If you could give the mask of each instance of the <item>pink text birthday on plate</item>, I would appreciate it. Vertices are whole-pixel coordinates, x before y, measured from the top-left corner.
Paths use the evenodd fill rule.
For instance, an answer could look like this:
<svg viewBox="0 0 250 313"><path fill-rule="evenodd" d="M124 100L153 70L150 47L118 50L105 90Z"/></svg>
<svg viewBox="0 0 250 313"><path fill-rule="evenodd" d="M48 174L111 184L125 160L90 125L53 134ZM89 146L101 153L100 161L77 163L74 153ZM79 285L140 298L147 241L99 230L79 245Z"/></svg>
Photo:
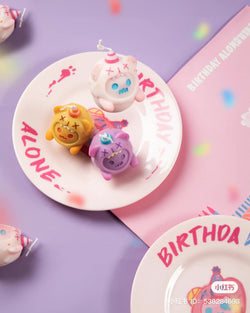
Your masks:
<svg viewBox="0 0 250 313"><path fill-rule="evenodd" d="M175 257L184 252L184 250L188 249L193 246L195 246L209 242L216 242L214 241L222 242L228 244L234 244L238 245L239 241L240 227L231 228L230 226L226 224L220 225L212 224L210 228L206 226L198 225L194 227L188 231L176 236L175 241L169 241L160 251L157 255L161 261L164 266L168 268L172 263Z"/></svg>
<svg viewBox="0 0 250 313"><path fill-rule="evenodd" d="M167 104L164 92L156 86L150 78L144 77L143 73L140 73L138 76L140 82L138 83L149 101L154 113L156 120L157 129L156 134L158 138L169 144L172 144L171 135L174 128L172 124L173 117L170 110L170 106Z"/></svg>

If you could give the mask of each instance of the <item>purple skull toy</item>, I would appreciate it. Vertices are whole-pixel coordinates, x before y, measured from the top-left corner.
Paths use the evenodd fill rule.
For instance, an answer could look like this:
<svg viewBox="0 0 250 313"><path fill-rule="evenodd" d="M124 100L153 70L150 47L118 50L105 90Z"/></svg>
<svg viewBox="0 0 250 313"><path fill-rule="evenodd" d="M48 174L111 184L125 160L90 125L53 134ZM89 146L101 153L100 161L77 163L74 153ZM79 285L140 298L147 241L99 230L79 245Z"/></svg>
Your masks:
<svg viewBox="0 0 250 313"><path fill-rule="evenodd" d="M96 134L93 138L89 148L89 155L96 166L100 169L104 179L109 180L111 179L113 174L121 173L125 170L130 166L135 167L138 165L138 161L135 155L134 155L132 146L129 140L129 135L119 129L104 129Z"/></svg>

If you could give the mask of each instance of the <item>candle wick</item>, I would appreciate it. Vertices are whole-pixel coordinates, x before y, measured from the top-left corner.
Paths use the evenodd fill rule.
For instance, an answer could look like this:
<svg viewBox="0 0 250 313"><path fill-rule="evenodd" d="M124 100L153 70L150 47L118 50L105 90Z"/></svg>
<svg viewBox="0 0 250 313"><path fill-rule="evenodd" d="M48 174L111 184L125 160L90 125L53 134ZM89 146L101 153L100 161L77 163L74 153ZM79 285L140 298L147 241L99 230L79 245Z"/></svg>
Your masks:
<svg viewBox="0 0 250 313"><path fill-rule="evenodd" d="M112 51L112 49L104 46L102 44L102 40L101 38L98 42L97 47L98 50L107 50Z"/></svg>
<svg viewBox="0 0 250 313"><path fill-rule="evenodd" d="M20 17L19 26L20 29L21 27L23 22L23 18L26 11L26 8L24 8L22 13Z"/></svg>

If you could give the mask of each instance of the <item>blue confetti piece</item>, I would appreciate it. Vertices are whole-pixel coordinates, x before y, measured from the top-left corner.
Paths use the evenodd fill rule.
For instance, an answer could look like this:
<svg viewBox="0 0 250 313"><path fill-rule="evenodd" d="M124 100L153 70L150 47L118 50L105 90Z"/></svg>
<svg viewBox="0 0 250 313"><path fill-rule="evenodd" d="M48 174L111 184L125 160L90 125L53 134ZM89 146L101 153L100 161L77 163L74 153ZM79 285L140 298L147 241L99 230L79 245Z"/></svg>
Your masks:
<svg viewBox="0 0 250 313"><path fill-rule="evenodd" d="M220 308L224 310L228 310L231 311L231 310L227 303L224 303L220 305Z"/></svg>
<svg viewBox="0 0 250 313"><path fill-rule="evenodd" d="M142 240L138 238L134 238L132 241L132 246L135 247L142 247L144 244Z"/></svg>
<svg viewBox="0 0 250 313"><path fill-rule="evenodd" d="M227 89L222 91L222 96L224 103L227 108L230 108L234 106L235 104L235 98L234 93L230 90Z"/></svg>

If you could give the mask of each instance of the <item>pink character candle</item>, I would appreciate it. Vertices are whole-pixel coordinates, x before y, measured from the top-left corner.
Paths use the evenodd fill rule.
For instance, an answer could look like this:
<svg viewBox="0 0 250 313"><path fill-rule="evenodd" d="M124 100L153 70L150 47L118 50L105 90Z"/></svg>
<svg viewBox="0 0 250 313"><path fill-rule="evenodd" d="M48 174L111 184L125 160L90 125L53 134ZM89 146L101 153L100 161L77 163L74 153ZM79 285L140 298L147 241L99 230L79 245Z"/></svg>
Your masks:
<svg viewBox="0 0 250 313"><path fill-rule="evenodd" d="M126 56L118 55L109 48L104 48L101 44L100 40L97 49L102 50L107 49L108 51L105 57L95 64L90 76L90 89L96 103L102 109L109 112L119 112L125 110L136 101L141 102L146 98L143 92L139 87L139 81L136 67L137 63L136 59L132 56Z"/></svg>
<svg viewBox="0 0 250 313"><path fill-rule="evenodd" d="M6 225L0 224L0 266L3 266L13 262L19 258L24 247L30 244L32 240L22 235L20 230L14 227Z"/></svg>
<svg viewBox="0 0 250 313"><path fill-rule="evenodd" d="M9 6L7 5L0 5L0 43L1 43L7 39L13 32L15 27L15 21L20 14L21 15L19 27L21 27L21 24L25 10L25 8L22 14L21 11L14 10L10 10Z"/></svg>

